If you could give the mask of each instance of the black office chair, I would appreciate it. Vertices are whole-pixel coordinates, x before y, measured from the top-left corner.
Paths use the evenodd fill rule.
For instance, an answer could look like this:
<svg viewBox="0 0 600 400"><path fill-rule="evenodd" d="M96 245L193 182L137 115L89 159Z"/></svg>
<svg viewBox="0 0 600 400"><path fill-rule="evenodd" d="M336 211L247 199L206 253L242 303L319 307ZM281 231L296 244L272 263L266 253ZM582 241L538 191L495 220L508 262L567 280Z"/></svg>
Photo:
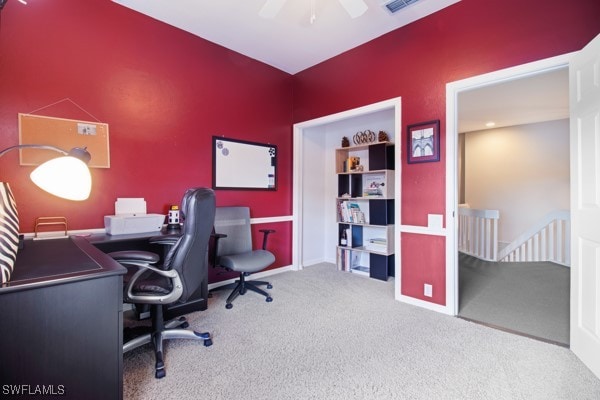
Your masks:
<svg viewBox="0 0 600 400"><path fill-rule="evenodd" d="M129 272L124 279L124 302L136 304L149 304L152 324L151 332L126 342L123 347L124 353L147 343L153 342L156 358L156 378L165 377L163 354L163 339L184 339L203 340L205 347L213 344L209 332L201 333L185 329L189 325L184 317L165 322L163 316L163 306L179 302L185 302L198 288L207 277L208 257L208 246L214 222L215 210L215 199L213 190L205 188L194 188L185 192L182 202L182 216L184 220L181 234L155 238L153 242L171 245L161 266L154 265L161 259L157 254L145 251L121 251L110 253L113 258L128 268Z"/></svg>
<svg viewBox="0 0 600 400"><path fill-rule="evenodd" d="M232 285L216 288L218 290L235 286L226 301L226 308L231 310L233 300L239 295L243 295L250 290L265 296L267 302L272 302L272 298L268 293L258 287L258 285L266 285L267 289L271 289L272 285L265 281L247 281L246 278L251 274L265 269L275 261L274 255L266 249L268 235L275 230L259 230L264 233L262 249L253 250L249 207L217 207L215 217L212 254L211 255L213 267L217 266L239 273L239 279Z"/></svg>

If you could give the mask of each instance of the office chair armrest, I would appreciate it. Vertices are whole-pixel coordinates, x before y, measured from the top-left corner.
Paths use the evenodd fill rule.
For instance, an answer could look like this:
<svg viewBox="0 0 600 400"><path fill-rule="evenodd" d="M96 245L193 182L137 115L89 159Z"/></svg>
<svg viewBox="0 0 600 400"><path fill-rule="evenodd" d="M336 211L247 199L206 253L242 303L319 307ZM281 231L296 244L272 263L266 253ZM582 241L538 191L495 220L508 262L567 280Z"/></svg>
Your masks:
<svg viewBox="0 0 600 400"><path fill-rule="evenodd" d="M168 234L166 235L157 236L149 238L149 243L154 244L159 244L172 246L176 244L179 239L181 238L181 234Z"/></svg>
<svg viewBox="0 0 600 400"><path fill-rule="evenodd" d="M134 274L127 284L125 291L125 295L128 301L133 303L148 304L167 304L172 303L179 299L183 293L183 287L181 279L176 270L163 270L151 265L159 261L160 257L156 254L151 252L150 251L121 251L109 253L111 257L120 263L126 266L133 266L138 267L138 271ZM147 269L159 275L167 278L171 280L173 289L170 293L163 295L136 295L132 292L134 286Z"/></svg>
<svg viewBox="0 0 600 400"><path fill-rule="evenodd" d="M266 250L267 244L268 235L277 231L273 230L274 229L262 229L258 231L263 233L263 242L262 249L265 250Z"/></svg>
<svg viewBox="0 0 600 400"><path fill-rule="evenodd" d="M147 251L135 250L128 250L124 251L119 251L108 253L108 255L117 261L123 263L134 263L153 264L157 263L161 259L158 255L152 252Z"/></svg>
<svg viewBox="0 0 600 400"><path fill-rule="evenodd" d="M145 264L138 263L132 264L141 267L133 276L128 283L125 291L125 295L128 300L133 303L148 304L169 304L178 300L183 293L183 287L181 279L177 271L173 269L169 270L164 270ZM145 271L146 270L150 270L157 274L171 279L173 289L170 293L163 295L135 295L133 292L133 288L136 282Z"/></svg>

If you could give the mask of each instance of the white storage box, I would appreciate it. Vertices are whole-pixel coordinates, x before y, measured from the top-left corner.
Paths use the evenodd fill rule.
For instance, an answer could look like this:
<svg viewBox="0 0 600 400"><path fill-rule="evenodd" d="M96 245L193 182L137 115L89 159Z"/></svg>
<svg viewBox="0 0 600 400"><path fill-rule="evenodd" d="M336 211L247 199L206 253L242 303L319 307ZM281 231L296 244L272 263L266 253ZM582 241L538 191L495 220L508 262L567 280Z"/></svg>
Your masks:
<svg viewBox="0 0 600 400"><path fill-rule="evenodd" d="M162 229L166 215L158 214L146 214L146 201L142 198L118 198L115 204L115 215L104 216L104 221L106 233L110 235L145 233L157 232Z"/></svg>

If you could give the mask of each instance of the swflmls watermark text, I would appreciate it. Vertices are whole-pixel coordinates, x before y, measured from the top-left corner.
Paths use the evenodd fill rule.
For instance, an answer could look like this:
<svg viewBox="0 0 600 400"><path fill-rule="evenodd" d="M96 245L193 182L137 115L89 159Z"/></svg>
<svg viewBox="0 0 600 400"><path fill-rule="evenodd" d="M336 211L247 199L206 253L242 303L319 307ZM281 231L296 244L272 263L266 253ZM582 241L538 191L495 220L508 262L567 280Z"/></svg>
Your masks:
<svg viewBox="0 0 600 400"><path fill-rule="evenodd" d="M65 385L55 385L51 384L47 385L14 384L3 384L1 387L1 391L2 395L29 396L44 396L51 395L58 396L66 394Z"/></svg>

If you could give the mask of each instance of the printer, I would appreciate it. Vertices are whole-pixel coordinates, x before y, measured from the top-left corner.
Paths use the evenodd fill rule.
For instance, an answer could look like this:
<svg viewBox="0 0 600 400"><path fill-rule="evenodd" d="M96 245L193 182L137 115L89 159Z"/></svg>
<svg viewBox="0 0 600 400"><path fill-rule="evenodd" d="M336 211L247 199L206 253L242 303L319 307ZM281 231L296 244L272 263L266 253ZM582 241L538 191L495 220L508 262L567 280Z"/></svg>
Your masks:
<svg viewBox="0 0 600 400"><path fill-rule="evenodd" d="M110 215L104 216L104 222L106 233L110 235L145 233L158 232L162 229L165 218L165 215L159 214L146 214L146 201L142 198L117 198L115 205L115 215Z"/></svg>

